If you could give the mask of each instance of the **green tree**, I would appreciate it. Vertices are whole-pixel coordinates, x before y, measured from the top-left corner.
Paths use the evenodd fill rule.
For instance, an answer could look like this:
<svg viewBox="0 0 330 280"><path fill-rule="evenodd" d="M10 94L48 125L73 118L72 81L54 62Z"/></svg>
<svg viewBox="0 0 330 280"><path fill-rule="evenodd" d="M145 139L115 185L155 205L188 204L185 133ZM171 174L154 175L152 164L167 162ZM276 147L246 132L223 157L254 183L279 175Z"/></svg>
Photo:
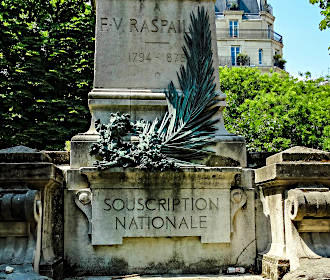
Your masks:
<svg viewBox="0 0 330 280"><path fill-rule="evenodd" d="M94 45L94 33L95 17L94 12L88 1L80 0L1 0L0 6L0 148L21 144L40 149L63 149L65 140L69 139L74 135L87 129L90 117L87 105L87 99L88 91L92 88Z"/></svg>
<svg viewBox="0 0 330 280"><path fill-rule="evenodd" d="M246 138L248 150L253 151L268 151L277 152L296 145L299 145L327 150L330 150L330 85L322 79L314 80L299 81L290 76L287 73L261 74L258 69L250 68L242 68L220 68L220 82L222 91L227 95L227 99L228 105L225 111L225 125L230 132L237 134L242 135Z"/></svg>
<svg viewBox="0 0 330 280"><path fill-rule="evenodd" d="M319 26L320 30L324 30L330 27L330 1L328 0L309 0L311 4L315 5L319 5L321 12L320 12L323 17L324 15L324 19L320 22Z"/></svg>

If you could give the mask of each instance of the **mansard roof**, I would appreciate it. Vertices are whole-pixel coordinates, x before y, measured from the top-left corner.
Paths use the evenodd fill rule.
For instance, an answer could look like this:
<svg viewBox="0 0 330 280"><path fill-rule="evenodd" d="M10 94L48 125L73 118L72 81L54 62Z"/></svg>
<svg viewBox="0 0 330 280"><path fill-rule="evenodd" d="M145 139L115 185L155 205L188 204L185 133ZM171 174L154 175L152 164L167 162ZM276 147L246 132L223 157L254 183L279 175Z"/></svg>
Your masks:
<svg viewBox="0 0 330 280"><path fill-rule="evenodd" d="M216 12L220 13L222 14L224 10L225 10L229 9L230 5L230 3L234 2L238 2L239 7L239 11L240 10L244 11L245 14L259 14L260 11L264 10L265 7L264 7L267 1L263 0L233 0L217 0L215 6L216 4Z"/></svg>

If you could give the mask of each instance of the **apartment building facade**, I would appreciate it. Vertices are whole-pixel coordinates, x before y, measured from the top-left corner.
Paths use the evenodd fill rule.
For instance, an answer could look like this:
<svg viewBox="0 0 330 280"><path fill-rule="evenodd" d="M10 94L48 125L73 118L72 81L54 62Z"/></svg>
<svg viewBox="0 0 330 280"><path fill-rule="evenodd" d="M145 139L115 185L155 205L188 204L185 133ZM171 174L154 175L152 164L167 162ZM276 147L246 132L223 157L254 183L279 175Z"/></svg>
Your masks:
<svg viewBox="0 0 330 280"><path fill-rule="evenodd" d="M283 37L274 31L274 25L275 19L272 8L265 0L217 0L215 8L216 12L216 27L219 62L220 66L242 66L257 67L263 72L267 72L271 69L278 71L284 67L281 57L283 54Z"/></svg>

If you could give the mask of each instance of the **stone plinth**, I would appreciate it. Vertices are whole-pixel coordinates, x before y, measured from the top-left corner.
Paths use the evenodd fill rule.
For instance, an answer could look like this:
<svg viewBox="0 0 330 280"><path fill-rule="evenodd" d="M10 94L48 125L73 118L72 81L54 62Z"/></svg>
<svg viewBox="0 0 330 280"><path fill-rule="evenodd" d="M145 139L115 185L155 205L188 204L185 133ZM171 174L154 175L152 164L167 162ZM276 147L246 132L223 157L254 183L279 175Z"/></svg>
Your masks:
<svg viewBox="0 0 330 280"><path fill-rule="evenodd" d="M65 257L68 268L73 273L85 275L108 275L132 273L217 273L228 266L237 266L252 267L255 261L254 192L251 188L250 174L240 168L209 168L185 169L180 172L145 172L134 169L111 169L99 172L96 168L81 168L80 173L87 177L87 184L70 184L65 196Z"/></svg>
<svg viewBox="0 0 330 280"><path fill-rule="evenodd" d="M267 158L267 166L256 170L255 174L256 182L260 189L260 196L264 213L269 219L271 236L269 241L270 245L266 251L260 254L259 260L263 273L273 280L281 278L286 271L293 271L299 267L302 259L317 259L330 256L330 247L327 241L330 236L330 168L329 159L330 153L302 147L295 147ZM257 222L257 232L259 227L266 229L266 224Z"/></svg>

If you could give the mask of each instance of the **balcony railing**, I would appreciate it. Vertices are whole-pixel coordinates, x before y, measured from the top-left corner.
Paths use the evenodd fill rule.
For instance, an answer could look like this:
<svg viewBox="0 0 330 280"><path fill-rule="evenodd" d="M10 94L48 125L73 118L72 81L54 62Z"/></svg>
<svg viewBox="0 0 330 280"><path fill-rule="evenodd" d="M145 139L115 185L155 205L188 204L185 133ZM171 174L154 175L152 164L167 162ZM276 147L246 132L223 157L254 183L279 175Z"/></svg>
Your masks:
<svg viewBox="0 0 330 280"><path fill-rule="evenodd" d="M240 60L239 57L235 57L237 58L235 59L230 56L219 56L219 66L226 66L230 67L235 66L242 66L261 67L271 67L276 66L282 69L283 69L283 65L279 65L278 62L274 61L273 62L271 65L265 64L260 65L258 61L253 60L249 57L244 61Z"/></svg>
<svg viewBox="0 0 330 280"><path fill-rule="evenodd" d="M222 39L229 39L233 38L233 39L237 38L242 39L269 39L274 40L283 44L283 36L271 30L265 29L240 29L236 32L232 31L231 33L228 27L228 29L227 29L217 29L217 38L221 40Z"/></svg>
<svg viewBox="0 0 330 280"><path fill-rule="evenodd" d="M230 56L219 56L219 65L222 66L250 66L250 60L249 56L247 59L248 60L243 63L241 63L239 59L235 59Z"/></svg>

